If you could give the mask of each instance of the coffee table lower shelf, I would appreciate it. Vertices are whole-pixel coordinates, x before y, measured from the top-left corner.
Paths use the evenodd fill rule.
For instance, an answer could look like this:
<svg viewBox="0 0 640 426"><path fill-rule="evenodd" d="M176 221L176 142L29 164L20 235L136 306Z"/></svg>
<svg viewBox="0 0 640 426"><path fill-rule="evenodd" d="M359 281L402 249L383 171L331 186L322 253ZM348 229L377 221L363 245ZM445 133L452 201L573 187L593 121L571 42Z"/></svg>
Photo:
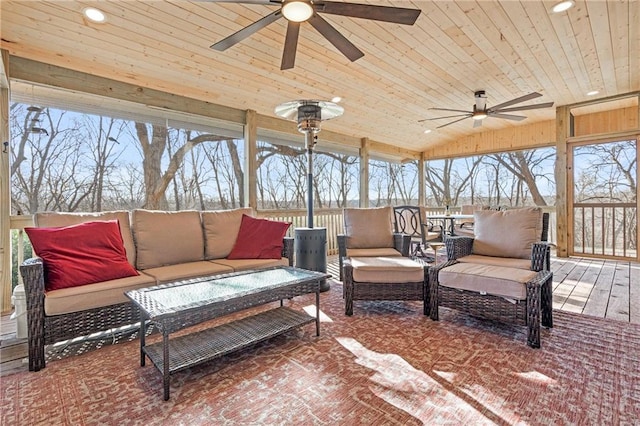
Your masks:
<svg viewBox="0 0 640 426"><path fill-rule="evenodd" d="M316 322L316 318L310 316L304 312L295 311L286 307L279 307L229 323L197 332L168 339L168 356L169 362L168 375L247 347L312 322ZM163 375L164 383L164 399L169 400L169 376L165 374L164 355L164 340L141 348L144 352Z"/></svg>

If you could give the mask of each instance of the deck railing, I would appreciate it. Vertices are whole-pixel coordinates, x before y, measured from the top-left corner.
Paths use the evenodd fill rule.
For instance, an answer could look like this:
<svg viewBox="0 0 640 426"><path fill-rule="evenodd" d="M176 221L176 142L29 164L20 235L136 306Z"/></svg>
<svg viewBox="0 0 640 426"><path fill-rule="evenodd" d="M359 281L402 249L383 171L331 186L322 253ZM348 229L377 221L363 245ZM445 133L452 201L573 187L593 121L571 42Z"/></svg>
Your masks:
<svg viewBox="0 0 640 426"><path fill-rule="evenodd" d="M611 258L637 259L638 255L637 248L637 209L635 203L575 203L573 209L574 213L573 242L574 250L573 255L587 255Z"/></svg>
<svg viewBox="0 0 640 426"><path fill-rule="evenodd" d="M334 255L338 254L337 235L343 232L343 216L341 207L334 209L314 209L314 213L313 217L314 223L314 227L319 228L323 227L327 229L327 255ZM294 228L300 228L307 227L307 212L303 209L298 209L294 210L262 210L257 212L259 217L288 222L293 223L288 231L288 236L294 236Z"/></svg>

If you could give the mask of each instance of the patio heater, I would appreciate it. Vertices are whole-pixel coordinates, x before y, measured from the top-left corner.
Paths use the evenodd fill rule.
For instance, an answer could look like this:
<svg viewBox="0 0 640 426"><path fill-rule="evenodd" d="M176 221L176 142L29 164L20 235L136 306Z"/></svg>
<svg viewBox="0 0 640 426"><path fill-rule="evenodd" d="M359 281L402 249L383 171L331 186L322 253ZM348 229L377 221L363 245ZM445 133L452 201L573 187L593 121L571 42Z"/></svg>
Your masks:
<svg viewBox="0 0 640 426"><path fill-rule="evenodd" d="M325 228L314 228L313 207L313 149L317 140L317 134L320 130L321 121L331 119L342 115L344 111L342 107L332 102L313 100L300 100L287 102L277 106L275 111L277 115L289 120L297 120L297 129L305 135L305 147L307 154L307 227L294 229L294 240L295 266L301 268L314 271L326 272L327 263L326 254L327 233ZM321 285L321 291L326 291L330 289L329 283L325 280Z"/></svg>

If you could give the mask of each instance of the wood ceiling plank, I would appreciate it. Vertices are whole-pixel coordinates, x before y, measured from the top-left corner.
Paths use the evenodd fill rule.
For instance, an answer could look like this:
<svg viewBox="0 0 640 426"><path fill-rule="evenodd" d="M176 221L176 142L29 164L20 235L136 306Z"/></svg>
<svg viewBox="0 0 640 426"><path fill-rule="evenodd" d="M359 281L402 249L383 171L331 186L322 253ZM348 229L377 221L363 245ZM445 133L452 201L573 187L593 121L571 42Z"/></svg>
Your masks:
<svg viewBox="0 0 640 426"><path fill-rule="evenodd" d="M619 93L618 88L617 75L613 56L614 52L614 44L612 38L612 29L610 25L609 14L607 2L591 2L586 4L593 41L596 51L597 61L600 65L599 67L603 85L604 93L610 95ZM624 57L619 59L624 62ZM624 47L623 51L628 51ZM598 90L598 86L593 89Z"/></svg>
<svg viewBox="0 0 640 426"><path fill-rule="evenodd" d="M529 86L527 91L548 91L554 93L565 93L569 90L563 80L552 78L560 72L543 43L532 21L522 7L520 2L502 2L498 7L494 4L482 2L480 4L493 23L495 27L500 29L501 41L511 45L518 58L531 72L535 79L528 80ZM537 81L538 85L534 85Z"/></svg>
<svg viewBox="0 0 640 426"><path fill-rule="evenodd" d="M567 13L559 13L555 14L550 14L549 17L551 24L562 47L562 51L556 51L554 57L560 55L564 54L566 60L571 66L575 83L572 87L572 99L566 101L564 104L574 103L584 98L584 94L592 90L586 63L584 59ZM538 5L534 5L535 2L528 2L524 1L523 6L525 10Z"/></svg>
<svg viewBox="0 0 640 426"><path fill-rule="evenodd" d="M604 76L598 62L598 51L590 23L589 13L587 7L587 3L578 3L566 13L571 23L572 31L579 49L579 54L584 62L586 68L588 81L586 85L590 88L587 91L605 87ZM608 19L605 25L608 32ZM605 95L612 95L610 93L602 94ZM594 4L599 2L591 2Z"/></svg>
<svg viewBox="0 0 640 426"><path fill-rule="evenodd" d="M609 26L611 30L611 35L612 53L614 64L617 85L616 89L618 93L630 92L632 89L629 66L630 62L630 21L629 21L631 5L622 3L615 3L611 2L607 4L609 10L608 14L610 22ZM636 51L636 57L640 55L640 51Z"/></svg>

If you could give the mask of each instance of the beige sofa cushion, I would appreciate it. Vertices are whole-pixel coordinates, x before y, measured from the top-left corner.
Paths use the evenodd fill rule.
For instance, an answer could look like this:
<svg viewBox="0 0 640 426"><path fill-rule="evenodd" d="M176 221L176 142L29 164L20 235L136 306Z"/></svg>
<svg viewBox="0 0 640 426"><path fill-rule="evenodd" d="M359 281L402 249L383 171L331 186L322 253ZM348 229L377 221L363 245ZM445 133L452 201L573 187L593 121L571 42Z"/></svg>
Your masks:
<svg viewBox="0 0 640 426"><path fill-rule="evenodd" d="M526 288L525 283L533 279L538 274L534 271L490 265L485 265L469 263L457 263L439 271L438 276L439 285L447 287L478 292L483 292L487 294L520 300L526 299Z"/></svg>
<svg viewBox="0 0 640 426"><path fill-rule="evenodd" d="M201 211L202 223L204 229L205 249L205 259L209 260L214 259L222 259L227 257L233 248L236 241L242 220L242 215L255 216L253 208L239 208L241 209L210 211Z"/></svg>
<svg viewBox="0 0 640 426"><path fill-rule="evenodd" d="M137 269L142 270L163 266L204 260L204 241L200 215L199 211L154 211L137 209L132 211L132 228L137 251Z"/></svg>
<svg viewBox="0 0 640 426"><path fill-rule="evenodd" d="M424 281L424 269L422 265L406 257L356 257L351 259L351 264L353 267L353 280L357 282L378 283L396 283L419 282Z"/></svg>
<svg viewBox="0 0 640 426"><path fill-rule="evenodd" d="M108 212L82 213L52 212L43 212L34 214L34 223L36 227L64 227L92 221L99 221L118 220L128 262L135 267L136 257L136 252L130 224L129 211L110 211Z"/></svg>
<svg viewBox="0 0 640 426"><path fill-rule="evenodd" d="M475 237L472 252L479 255L530 259L533 242L540 241L542 230L542 209L537 207L500 211L475 211L474 216L474 227Z"/></svg>
<svg viewBox="0 0 640 426"><path fill-rule="evenodd" d="M345 208L343 212L344 224L345 227L344 232L347 237L347 248L377 248L394 247L393 240L393 211L391 206L376 208Z"/></svg>
<svg viewBox="0 0 640 426"><path fill-rule="evenodd" d="M289 266L289 258L282 258L280 259L218 259L211 261L214 263L226 266L231 268L235 271L241 271L253 269L260 269L278 266Z"/></svg>
<svg viewBox="0 0 640 426"><path fill-rule="evenodd" d="M65 288L46 292L44 304L45 314L50 316L82 311L86 310L131 301L123 293L127 291L156 285L156 279L141 272L140 275L76 287Z"/></svg>
<svg viewBox="0 0 640 426"><path fill-rule="evenodd" d="M457 259L459 262L463 262L508 267L522 269L527 270L531 270L531 259L510 258L487 256L471 254Z"/></svg>
<svg viewBox="0 0 640 426"><path fill-rule="evenodd" d="M402 254L397 250L393 248L365 248L361 249L346 249L346 257L393 257L402 256Z"/></svg>
<svg viewBox="0 0 640 426"><path fill-rule="evenodd" d="M159 284L168 283L174 281L220 274L234 272L231 267L208 261L198 261L151 268L144 271L147 274L155 278Z"/></svg>

